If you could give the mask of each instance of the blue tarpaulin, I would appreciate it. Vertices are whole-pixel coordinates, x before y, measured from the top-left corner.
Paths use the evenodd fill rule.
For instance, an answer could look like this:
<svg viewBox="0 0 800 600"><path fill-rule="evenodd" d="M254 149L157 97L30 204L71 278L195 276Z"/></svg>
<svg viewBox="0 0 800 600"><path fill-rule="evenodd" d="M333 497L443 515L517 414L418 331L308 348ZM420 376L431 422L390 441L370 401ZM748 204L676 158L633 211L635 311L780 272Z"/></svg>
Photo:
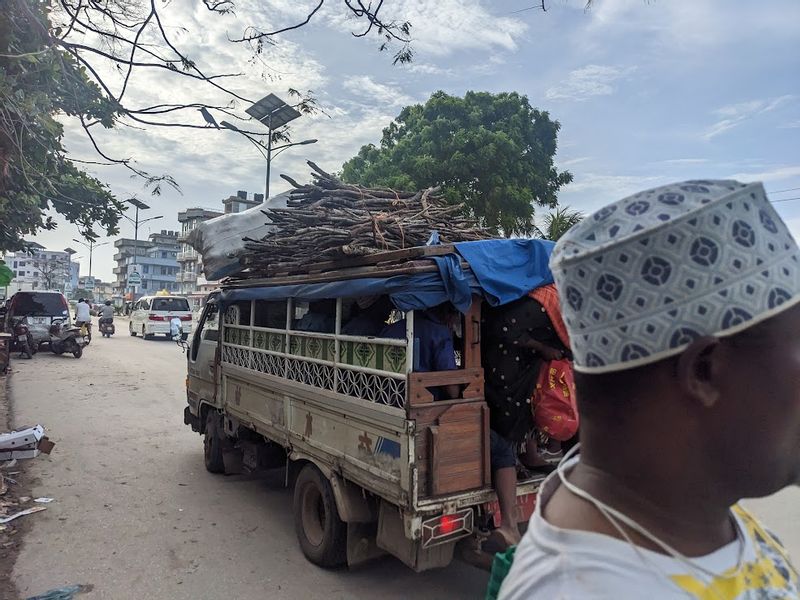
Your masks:
<svg viewBox="0 0 800 600"><path fill-rule="evenodd" d="M520 298L533 289L554 282L548 266L548 260L554 244L550 241L526 239L499 239L457 243L455 247L460 257L455 254L430 258L437 264L438 272L391 276L383 278L374 277L332 282L252 287L225 290L222 295L223 303L253 299L276 300L290 298L312 300L329 298L388 295L399 310L418 310L432 307L447 301L452 302L462 313L469 309L473 293L482 296L492 305L502 305ZM470 271L464 271L460 265L461 257L470 265Z"/></svg>

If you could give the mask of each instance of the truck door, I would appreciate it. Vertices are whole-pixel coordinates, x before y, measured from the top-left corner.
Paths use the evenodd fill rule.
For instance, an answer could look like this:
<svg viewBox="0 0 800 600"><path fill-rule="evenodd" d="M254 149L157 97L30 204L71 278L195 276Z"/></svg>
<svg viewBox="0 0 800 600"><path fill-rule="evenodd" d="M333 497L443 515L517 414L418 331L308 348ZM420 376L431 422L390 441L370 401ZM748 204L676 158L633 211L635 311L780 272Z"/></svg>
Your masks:
<svg viewBox="0 0 800 600"><path fill-rule="evenodd" d="M200 402L215 403L217 383L216 379L218 355L217 351L219 335L219 296L215 294L210 296L203 310L189 350L188 365L188 400L193 409L197 410Z"/></svg>

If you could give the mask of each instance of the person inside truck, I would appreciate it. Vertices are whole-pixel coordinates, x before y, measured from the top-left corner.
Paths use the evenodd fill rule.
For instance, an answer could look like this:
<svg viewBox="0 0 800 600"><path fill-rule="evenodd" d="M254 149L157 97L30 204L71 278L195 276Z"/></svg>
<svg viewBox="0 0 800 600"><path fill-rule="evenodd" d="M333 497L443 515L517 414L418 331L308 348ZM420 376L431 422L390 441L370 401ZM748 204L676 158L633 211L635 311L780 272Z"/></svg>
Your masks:
<svg viewBox="0 0 800 600"><path fill-rule="evenodd" d="M502 550L519 542L520 535L516 518L517 454L516 448L526 444L526 439L530 440L526 456L530 462L538 458L531 402L543 362L563 358L569 351L560 340L542 303L529 296L509 304L485 310L482 322L482 359L485 381L485 396L490 411L491 433L491 456L493 479L501 514L501 526L491 534L486 547L493 550ZM531 462L527 467L539 467L544 462Z"/></svg>
<svg viewBox="0 0 800 600"><path fill-rule="evenodd" d="M414 312L414 329L415 339L418 343L414 346L415 356L414 370L418 372L429 372L453 370L457 369L453 339L453 333L460 315L451 303L447 302L427 310ZM406 337L406 319L404 318L383 328L379 337L402 339ZM459 385L447 385L431 389L434 400L455 399L460 396L461 390Z"/></svg>
<svg viewBox="0 0 800 600"><path fill-rule="evenodd" d="M304 316L294 322L293 330L323 333L334 333L336 318L336 300L328 299L310 301L308 310Z"/></svg>
<svg viewBox="0 0 800 600"><path fill-rule="evenodd" d="M345 335L369 337L377 337L386 326L389 317L394 307L389 296L364 296L356 298L355 305L356 313L349 321L342 326L341 333Z"/></svg>
<svg viewBox="0 0 800 600"><path fill-rule="evenodd" d="M705 598L800 598L799 577L780 542L738 503L741 499L767 496L800 482L800 249L759 183L743 184L733 181L688 181L641 192L603 208L564 234L549 260L559 289L573 352L581 427L580 455L575 447L540 489L536 510L498 595L503 600L567 598Z"/></svg>

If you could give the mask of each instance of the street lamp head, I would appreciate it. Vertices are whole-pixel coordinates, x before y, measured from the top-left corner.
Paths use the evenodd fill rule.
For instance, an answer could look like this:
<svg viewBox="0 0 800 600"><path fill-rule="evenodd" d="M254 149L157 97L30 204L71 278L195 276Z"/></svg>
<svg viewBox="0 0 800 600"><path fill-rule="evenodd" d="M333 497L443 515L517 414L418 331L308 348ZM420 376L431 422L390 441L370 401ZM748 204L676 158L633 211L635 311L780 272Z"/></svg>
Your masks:
<svg viewBox="0 0 800 600"><path fill-rule="evenodd" d="M223 120L224 121L220 121L220 125L224 128L235 131L239 132L241 131L239 128L232 124L228 122Z"/></svg>
<svg viewBox="0 0 800 600"><path fill-rule="evenodd" d="M305 140L301 142L298 143L298 145L307 145L316 143L319 141L316 139L308 139L310 140Z"/></svg>
<svg viewBox="0 0 800 600"><path fill-rule="evenodd" d="M146 204L135 198L131 198L126 200L126 202L142 210L149 209L150 207Z"/></svg>

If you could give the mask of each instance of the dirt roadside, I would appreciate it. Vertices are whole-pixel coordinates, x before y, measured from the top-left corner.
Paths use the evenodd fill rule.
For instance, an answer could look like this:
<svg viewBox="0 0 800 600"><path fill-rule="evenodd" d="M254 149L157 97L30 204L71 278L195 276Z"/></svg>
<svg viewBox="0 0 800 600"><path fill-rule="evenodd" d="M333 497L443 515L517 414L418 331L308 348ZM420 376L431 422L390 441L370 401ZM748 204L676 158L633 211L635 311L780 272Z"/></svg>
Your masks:
<svg viewBox="0 0 800 600"><path fill-rule="evenodd" d="M0 525L0 597L4 600L11 600L19 598L18 592L11 578L11 574L18 554L23 534L24 518L4 525ZM9 390L12 367L9 367L9 374L0 377L0 432L6 432L11 429L12 413ZM0 514L9 514L18 510L19 502L18 497L24 493L19 490L19 484L6 483L5 492L0 497ZM18 464L11 469L2 471L6 476L20 482L19 475L8 475L9 471L14 472L21 471ZM0 484L0 491L5 487Z"/></svg>

